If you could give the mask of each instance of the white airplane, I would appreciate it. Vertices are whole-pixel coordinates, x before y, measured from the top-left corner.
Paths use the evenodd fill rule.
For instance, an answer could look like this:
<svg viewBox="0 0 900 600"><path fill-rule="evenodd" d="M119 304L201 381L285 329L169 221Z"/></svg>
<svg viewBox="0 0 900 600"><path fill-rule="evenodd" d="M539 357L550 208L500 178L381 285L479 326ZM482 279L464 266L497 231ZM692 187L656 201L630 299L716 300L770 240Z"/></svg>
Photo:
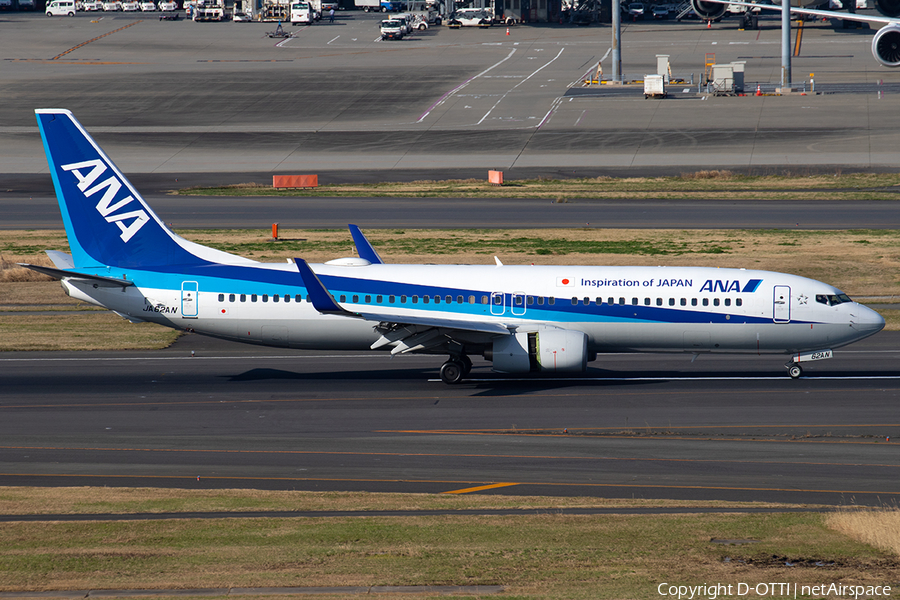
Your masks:
<svg viewBox="0 0 900 600"><path fill-rule="evenodd" d="M882 317L826 283L784 273L738 269L671 267L533 266L485 265L420 265L385 264L357 226L349 226L360 256L311 265L299 258L283 263L262 263L193 243L171 232L68 110L40 109L36 113L72 254L47 251L56 268L23 265L58 278L70 296L111 310L133 322L149 321L177 329L238 341L289 348L372 350L449 355L439 372L445 383L459 383L472 367L470 356L481 355L492 362L494 372L583 372L599 352L767 353L792 355L786 366L791 377L800 377L803 362L833 357L831 350L873 335L885 326Z"/></svg>
<svg viewBox="0 0 900 600"><path fill-rule="evenodd" d="M851 13L796 7L790 7L790 13L885 25L878 30L873 37L871 50L874 57L882 66L894 68L900 67L900 0L876 0L876 7L884 16L874 16ZM721 18L727 10L728 5L738 5L753 9L782 11L782 6L769 4L743 2L738 0L690 0L695 13L702 19L711 21Z"/></svg>

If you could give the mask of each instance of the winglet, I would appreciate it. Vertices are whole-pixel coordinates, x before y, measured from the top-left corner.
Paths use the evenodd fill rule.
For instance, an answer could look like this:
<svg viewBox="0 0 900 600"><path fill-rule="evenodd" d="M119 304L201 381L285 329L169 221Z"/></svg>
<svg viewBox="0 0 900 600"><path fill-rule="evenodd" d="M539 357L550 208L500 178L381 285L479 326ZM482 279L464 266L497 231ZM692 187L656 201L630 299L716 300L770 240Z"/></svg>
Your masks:
<svg viewBox="0 0 900 600"><path fill-rule="evenodd" d="M384 262L362 232L358 226L350 224L348 226L355 244L359 257L367 260L372 264L384 264Z"/></svg>
<svg viewBox="0 0 900 600"><path fill-rule="evenodd" d="M295 258L294 261L297 266L302 279L314 308L321 314L329 314L361 318L359 314L348 311L339 305L318 277L303 259Z"/></svg>

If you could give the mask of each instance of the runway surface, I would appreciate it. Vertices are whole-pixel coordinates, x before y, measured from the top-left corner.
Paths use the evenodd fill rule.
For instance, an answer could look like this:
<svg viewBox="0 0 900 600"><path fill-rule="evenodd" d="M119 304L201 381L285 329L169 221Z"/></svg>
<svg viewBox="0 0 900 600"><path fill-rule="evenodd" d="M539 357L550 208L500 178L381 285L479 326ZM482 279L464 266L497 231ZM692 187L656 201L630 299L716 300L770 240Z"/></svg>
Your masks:
<svg viewBox="0 0 900 600"><path fill-rule="evenodd" d="M14 13L0 15L0 86L6 99L0 109L0 228L61 227L32 110L42 107L69 107L167 222L179 227L343 227L349 221L365 227L706 227L895 228L898 218L887 203L726 203L482 201L184 199L166 195L166 190L187 185L265 181L276 173L321 173L323 180L355 181L482 177L488 168L502 168L512 176L653 175L720 167L745 172L895 170L900 161L900 128L894 100L900 73L879 68L869 52L872 31L838 32L823 24L805 27L801 55L794 58L795 80L814 79L841 92L812 96L718 98L698 95L687 84L667 100L644 100L639 87L611 93L570 94L609 52L610 29L548 26L486 30L435 29L395 44L376 41L379 16L339 13L336 24L300 28L289 41L265 37L272 24L164 22L132 15L80 15L71 19ZM504 378L479 361L469 381L449 387L436 380L440 357L298 352L230 345L189 335L164 352L2 354L0 359L0 485L113 485L569 495L878 504L898 501L897 334L882 333L809 367L801 381L788 380L779 357L601 356L585 377L573 379ZM631 23L622 36L626 78L656 72L656 53L669 53L674 75L698 81L707 52L722 62L745 60L748 86L771 85L780 78L779 32L774 19L763 19L763 30L740 32L735 21L707 29L700 23Z"/></svg>
<svg viewBox="0 0 900 600"><path fill-rule="evenodd" d="M161 352L75 353L12 353L0 357L0 377L4 385L0 414L0 477L5 485L123 485L197 488L240 487L275 489L485 493L775 501L839 504L899 501L897 447L896 405L900 388L898 333L884 333L837 353L835 360L810 363L803 380L789 380L781 366L784 357L724 357L676 355L601 356L585 377L541 379L501 377L478 360L469 381L449 387L436 380L440 357L389 357L370 354L297 352L242 346L190 335Z"/></svg>

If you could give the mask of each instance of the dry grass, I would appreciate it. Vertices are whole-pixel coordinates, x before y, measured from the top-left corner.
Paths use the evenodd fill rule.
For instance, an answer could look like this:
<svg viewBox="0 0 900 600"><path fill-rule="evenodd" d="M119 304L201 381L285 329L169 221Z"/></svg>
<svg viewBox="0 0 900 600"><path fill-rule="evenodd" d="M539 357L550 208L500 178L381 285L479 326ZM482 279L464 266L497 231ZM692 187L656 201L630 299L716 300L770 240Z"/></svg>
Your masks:
<svg viewBox="0 0 900 600"><path fill-rule="evenodd" d="M26 314L0 315L0 351L46 351L158 349L167 347L181 334L177 331L150 323L133 324L108 311L75 314L60 312L51 316Z"/></svg>
<svg viewBox="0 0 900 600"><path fill-rule="evenodd" d="M827 526L856 540L895 554L900 556L900 509L846 509L827 515L826 522Z"/></svg>

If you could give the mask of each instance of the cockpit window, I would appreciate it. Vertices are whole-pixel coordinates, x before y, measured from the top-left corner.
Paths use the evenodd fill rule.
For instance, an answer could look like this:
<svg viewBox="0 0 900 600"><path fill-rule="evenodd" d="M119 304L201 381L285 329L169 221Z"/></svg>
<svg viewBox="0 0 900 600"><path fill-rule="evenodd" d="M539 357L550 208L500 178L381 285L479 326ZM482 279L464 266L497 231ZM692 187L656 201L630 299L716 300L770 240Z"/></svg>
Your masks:
<svg viewBox="0 0 900 600"><path fill-rule="evenodd" d="M830 306L838 305L843 303L852 302L849 296L845 294L832 295L818 294L816 297L816 302Z"/></svg>

